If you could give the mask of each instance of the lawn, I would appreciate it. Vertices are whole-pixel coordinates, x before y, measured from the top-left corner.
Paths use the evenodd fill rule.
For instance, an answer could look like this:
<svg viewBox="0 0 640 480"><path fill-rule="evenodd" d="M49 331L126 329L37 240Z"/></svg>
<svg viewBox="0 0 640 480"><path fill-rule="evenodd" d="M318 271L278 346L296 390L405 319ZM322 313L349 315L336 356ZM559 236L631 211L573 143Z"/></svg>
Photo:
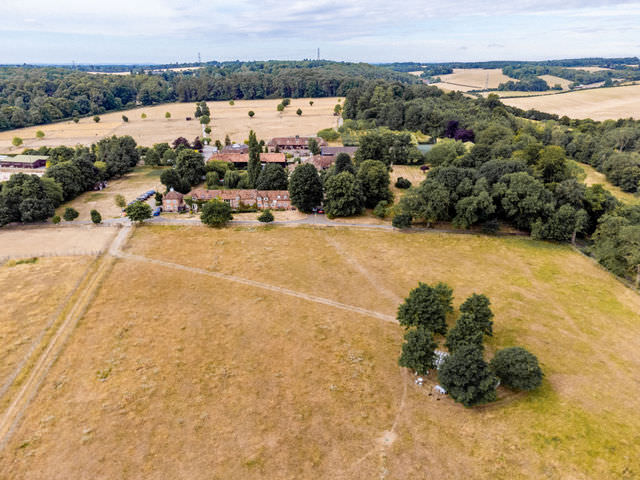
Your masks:
<svg viewBox="0 0 640 480"><path fill-rule="evenodd" d="M139 145L151 146L155 143L170 142L181 136L191 141L197 136L202 137L202 127L194 117L195 103L171 103L154 106L140 107L132 110L103 114L98 124L90 117L82 118L77 125L71 121L0 132L0 153L20 153L25 148L38 148L42 146L74 145L78 144L89 145L103 138L113 135L131 135ZM242 142L248 138L249 131L253 129L259 138L267 141L274 136L315 135L319 130L336 126L337 118L333 116L333 109L339 99L334 97L313 99L307 98L293 99L283 113L277 112L276 107L281 99L263 100L236 100L232 106L227 101L207 102L212 114L211 138L223 141L227 134L235 142ZM25 144L18 148L12 147L11 142L14 136L21 137ZM36 138L38 129L46 133L43 139ZM256 112L253 118L248 117L249 110ZM295 113L299 107L303 112L300 117ZM166 111L172 114L170 119L165 118ZM122 115L127 116L128 122L122 121ZM185 117L193 117L189 122ZM308 101L314 102L312 107Z"/></svg>
<svg viewBox="0 0 640 480"><path fill-rule="evenodd" d="M195 272L128 258L117 262L0 458L0 477L15 478L529 478L630 478L640 470L640 399L635 394L640 357L640 297L572 248L517 238L286 227L210 229L202 227L138 227L125 250L133 254L248 279L393 315L401 298L419 282L445 281L454 288L455 307L474 291L489 295L495 315L494 335L487 344L487 357L503 346L522 345L538 356L546 376L541 390L526 396L500 391L500 403L469 410L416 384L396 365L403 334L399 326L377 318Z"/></svg>

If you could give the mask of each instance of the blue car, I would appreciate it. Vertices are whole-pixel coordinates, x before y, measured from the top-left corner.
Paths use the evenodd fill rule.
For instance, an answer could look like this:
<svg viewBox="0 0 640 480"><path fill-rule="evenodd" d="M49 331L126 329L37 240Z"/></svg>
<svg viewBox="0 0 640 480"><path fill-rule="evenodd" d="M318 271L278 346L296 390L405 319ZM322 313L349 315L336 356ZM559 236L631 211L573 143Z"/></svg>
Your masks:
<svg viewBox="0 0 640 480"><path fill-rule="evenodd" d="M160 207L156 207L153 211L153 216L159 216L162 210L162 208Z"/></svg>

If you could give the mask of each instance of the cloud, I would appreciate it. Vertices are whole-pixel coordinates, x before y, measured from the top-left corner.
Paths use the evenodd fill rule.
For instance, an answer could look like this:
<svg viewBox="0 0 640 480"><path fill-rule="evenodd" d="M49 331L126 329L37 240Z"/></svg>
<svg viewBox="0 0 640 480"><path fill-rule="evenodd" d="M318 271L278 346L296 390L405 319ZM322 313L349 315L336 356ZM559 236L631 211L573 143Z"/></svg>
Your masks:
<svg viewBox="0 0 640 480"><path fill-rule="evenodd" d="M496 43L492 43L487 45L487 48L503 48L506 47L502 44Z"/></svg>

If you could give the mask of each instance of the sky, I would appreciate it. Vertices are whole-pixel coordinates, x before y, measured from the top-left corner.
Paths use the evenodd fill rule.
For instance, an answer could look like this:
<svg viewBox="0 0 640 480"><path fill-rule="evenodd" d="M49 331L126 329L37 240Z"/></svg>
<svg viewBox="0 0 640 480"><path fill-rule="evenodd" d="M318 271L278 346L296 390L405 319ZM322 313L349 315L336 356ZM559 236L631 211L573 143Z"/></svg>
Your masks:
<svg viewBox="0 0 640 480"><path fill-rule="evenodd" d="M321 58L329 60L375 62L409 61L428 62L505 60L535 60L599 56L614 57L640 56L640 1L570 0L559 1L531 0L505 2L456 0L427 1L359 0L259 0L0 0L0 64L45 63L180 63L197 61L199 52L203 60L251 60L315 58L319 47Z"/></svg>

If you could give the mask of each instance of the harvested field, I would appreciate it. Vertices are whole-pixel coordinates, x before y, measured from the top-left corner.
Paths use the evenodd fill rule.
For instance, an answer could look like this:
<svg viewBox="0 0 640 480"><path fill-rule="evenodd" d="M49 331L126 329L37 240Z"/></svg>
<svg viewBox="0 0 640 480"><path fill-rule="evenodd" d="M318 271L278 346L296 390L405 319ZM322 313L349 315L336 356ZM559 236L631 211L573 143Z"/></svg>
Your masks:
<svg viewBox="0 0 640 480"><path fill-rule="evenodd" d="M115 204L115 197L119 194L123 195L127 203L134 200L141 194L152 189L163 193L167 188L160 182L160 176L165 168L159 167L136 167L133 171L120 178L108 181L108 187L100 191L91 191L85 192L74 199L62 205L55 212L62 217L65 208L70 207L75 208L79 213L78 220L90 220L90 210L95 209L101 213L103 220L122 217L122 209ZM150 205L155 206L155 200L153 196L147 201Z"/></svg>
<svg viewBox="0 0 640 480"><path fill-rule="evenodd" d="M620 87L589 89L565 93L558 95L505 99L503 103L526 110L533 109L560 115L566 115L572 118L590 118L594 120L602 120L634 117L639 119L640 103L640 85L634 85Z"/></svg>
<svg viewBox="0 0 640 480"><path fill-rule="evenodd" d="M50 146L66 145L73 146L77 144L89 145L104 137L114 135L131 135L139 145L149 146L161 142L171 142L181 135L191 141L197 136L202 137L202 129L197 119L186 121L185 117L194 117L195 103L174 103L137 108L132 110L103 114L99 123L95 123L91 117L82 118L77 125L70 121L0 132L0 153L19 153L25 148L38 148L43 145ZM275 136L304 135L315 135L319 130L335 126L337 118L333 116L333 110L339 98L292 99L290 104L282 114L277 112L276 107L280 100L237 100L233 106L226 102L207 102L212 114L212 129L211 138L224 141L225 135L229 135L232 140L240 143L248 138L249 131L253 129L260 139L267 140ZM11 141L16 135L24 140L24 145L18 148L12 146ZM45 133L44 139L37 139L35 135L39 129ZM248 113L249 109L255 112L255 118L249 118ZM299 107L304 112L299 118L296 112ZM171 119L165 119L165 112L171 112ZM129 120L126 124L122 119L122 115L127 116ZM146 119L140 118L143 113L147 115ZM314 100L314 106L309 105L310 100Z"/></svg>
<svg viewBox="0 0 640 480"><path fill-rule="evenodd" d="M540 75L539 78L543 79L547 83L550 88L553 88L557 83L561 86L563 90L568 90L570 85L573 83L572 81L559 77L551 75ZM543 92L538 92L541 93Z"/></svg>
<svg viewBox="0 0 640 480"><path fill-rule="evenodd" d="M567 67L565 68L576 70L583 70L589 72L595 72L599 71L610 70L609 68L594 66L589 66L587 67Z"/></svg>
<svg viewBox="0 0 640 480"><path fill-rule="evenodd" d="M119 260L0 457L0 478L379 478L615 478L640 470L638 397L619 393L632 391L640 362L640 298L588 259L569 248L522 239L304 228L220 229L146 226L136 230L127 252L212 271L245 277L394 315L397 302L419 281L444 281L454 287L456 306L474 291L489 295L495 315L494 335L487 344L488 355L503 346L522 345L538 355L546 375L542 388L534 394L513 396L501 391L502 404L468 410L417 385L396 365L403 331L392 323L267 290L140 259Z"/></svg>
<svg viewBox="0 0 640 480"><path fill-rule="evenodd" d="M19 228L3 228L0 232L0 258L16 258L40 256L92 255L105 249L117 231L113 228L96 227L89 225L80 225L76 226L67 226L40 228L35 227Z"/></svg>
<svg viewBox="0 0 640 480"><path fill-rule="evenodd" d="M513 79L503 74L501 69L454 69L454 73L445 75L438 75L443 83L452 85L458 87L471 87L468 89L475 89L496 88L501 84ZM467 91L459 88L456 88L461 91ZM434 85L440 86L438 83Z"/></svg>
<svg viewBox="0 0 640 480"><path fill-rule="evenodd" d="M56 312L64 302L66 296L70 294L90 263L92 257L52 257L50 258L38 258L35 263L7 264L0 266L0 339L0 391L4 389L7 383L39 337L55 317Z"/></svg>

